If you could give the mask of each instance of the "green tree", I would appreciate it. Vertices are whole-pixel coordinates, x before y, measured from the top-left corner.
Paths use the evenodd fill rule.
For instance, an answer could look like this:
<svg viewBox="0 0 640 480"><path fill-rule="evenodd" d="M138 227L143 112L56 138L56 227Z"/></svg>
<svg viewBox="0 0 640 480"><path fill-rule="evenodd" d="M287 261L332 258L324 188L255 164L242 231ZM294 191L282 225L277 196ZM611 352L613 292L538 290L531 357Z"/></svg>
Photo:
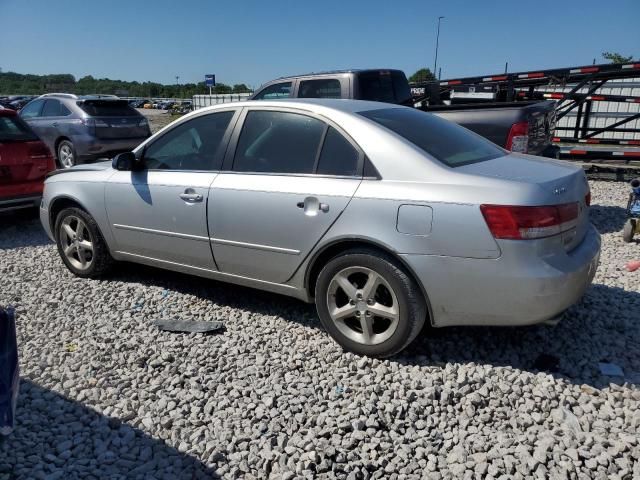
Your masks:
<svg viewBox="0 0 640 480"><path fill-rule="evenodd" d="M421 68L409 77L409 82L416 83L431 81L437 80L436 79L435 75L431 72L429 68Z"/></svg>
<svg viewBox="0 0 640 480"><path fill-rule="evenodd" d="M633 56L629 56L627 57L620 54L616 52L603 52L602 55L603 58L610 61L612 63L628 63L632 61L633 60Z"/></svg>
<svg viewBox="0 0 640 480"><path fill-rule="evenodd" d="M233 93L249 93L252 91L243 83L241 84L234 84L233 89Z"/></svg>

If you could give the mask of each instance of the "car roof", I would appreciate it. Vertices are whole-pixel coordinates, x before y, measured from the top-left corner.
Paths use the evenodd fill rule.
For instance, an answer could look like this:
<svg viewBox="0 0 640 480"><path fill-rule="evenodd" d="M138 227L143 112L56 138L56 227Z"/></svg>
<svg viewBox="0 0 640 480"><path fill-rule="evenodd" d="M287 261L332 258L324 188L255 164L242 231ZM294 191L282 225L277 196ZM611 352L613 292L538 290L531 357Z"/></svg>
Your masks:
<svg viewBox="0 0 640 480"><path fill-rule="evenodd" d="M309 98L303 99L254 100L225 103L202 108L197 110L193 113L232 107L283 107L296 108L318 112L327 109L350 113L356 113L364 111L394 108L410 108L399 105L380 102L360 100L342 99Z"/></svg>
<svg viewBox="0 0 640 480"><path fill-rule="evenodd" d="M291 75L279 77L275 79L265 83L265 85L276 81L280 81L286 79L294 79L303 77L316 76L333 75L355 73L363 73L372 72L389 71L387 72L396 71L401 71L397 69L381 68L373 68L371 69L343 69L313 72L302 74Z"/></svg>

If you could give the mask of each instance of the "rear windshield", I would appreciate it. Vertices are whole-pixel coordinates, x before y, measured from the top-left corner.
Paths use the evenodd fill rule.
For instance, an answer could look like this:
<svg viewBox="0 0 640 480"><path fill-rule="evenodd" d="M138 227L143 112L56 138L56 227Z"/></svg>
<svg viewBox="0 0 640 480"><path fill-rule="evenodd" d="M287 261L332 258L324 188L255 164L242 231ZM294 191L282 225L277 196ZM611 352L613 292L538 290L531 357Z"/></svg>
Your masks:
<svg viewBox="0 0 640 480"><path fill-rule="evenodd" d="M361 115L385 127L401 136L444 164L450 167L455 167L496 158L505 155L505 151L489 141L470 131L454 123L416 109L406 108L390 108L360 112Z"/></svg>
<svg viewBox="0 0 640 480"><path fill-rule="evenodd" d="M124 100L92 100L88 101L82 101L78 102L78 106L90 116L120 117L133 116L139 116L140 114Z"/></svg>
<svg viewBox="0 0 640 480"><path fill-rule="evenodd" d="M35 141L39 139L24 122L18 116L0 116L0 142L23 141Z"/></svg>
<svg viewBox="0 0 640 480"><path fill-rule="evenodd" d="M408 104L411 100L411 93L408 83L404 74L398 71L383 71L363 72L358 74L359 95L359 99L399 104Z"/></svg>

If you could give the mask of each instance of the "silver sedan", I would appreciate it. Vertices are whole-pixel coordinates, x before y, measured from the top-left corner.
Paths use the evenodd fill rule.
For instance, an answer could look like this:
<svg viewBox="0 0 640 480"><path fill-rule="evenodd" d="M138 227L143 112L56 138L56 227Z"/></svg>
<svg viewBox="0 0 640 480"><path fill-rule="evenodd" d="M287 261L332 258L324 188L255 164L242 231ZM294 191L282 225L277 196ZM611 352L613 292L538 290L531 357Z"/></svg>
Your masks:
<svg viewBox="0 0 640 480"><path fill-rule="evenodd" d="M581 297L594 275L599 258L600 236L589 221L590 191L583 170L570 164L508 152L461 127L418 110L380 103L342 100L285 100L225 104L192 112L160 131L131 152L120 154L112 161L72 168L47 178L41 210L42 225L56 243L63 262L76 275L89 278L103 274L115 261L129 261L262 289L315 303L322 325L346 350L379 357L391 356L409 345L427 321L435 327L458 325L523 325L554 320Z"/></svg>

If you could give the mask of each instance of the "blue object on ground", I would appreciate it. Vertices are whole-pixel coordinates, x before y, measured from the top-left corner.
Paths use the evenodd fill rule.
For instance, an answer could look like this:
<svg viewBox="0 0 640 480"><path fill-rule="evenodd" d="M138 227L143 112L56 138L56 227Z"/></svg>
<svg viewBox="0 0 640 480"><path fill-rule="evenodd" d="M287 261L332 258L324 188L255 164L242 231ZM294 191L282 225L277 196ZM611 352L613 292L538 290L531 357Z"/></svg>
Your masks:
<svg viewBox="0 0 640 480"><path fill-rule="evenodd" d="M6 436L12 433L14 426L15 411L19 385L19 368L16 333L15 314L14 308L8 307L6 308L0 307L0 435Z"/></svg>

